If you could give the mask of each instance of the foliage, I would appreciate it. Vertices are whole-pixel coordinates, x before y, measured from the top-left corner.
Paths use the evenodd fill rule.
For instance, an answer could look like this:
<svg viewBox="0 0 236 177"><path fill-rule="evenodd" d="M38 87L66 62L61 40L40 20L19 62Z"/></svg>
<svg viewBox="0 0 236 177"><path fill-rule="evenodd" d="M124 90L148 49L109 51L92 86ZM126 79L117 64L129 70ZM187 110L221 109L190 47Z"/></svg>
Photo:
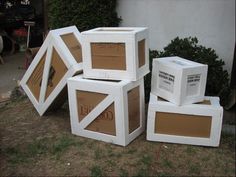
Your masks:
<svg viewBox="0 0 236 177"><path fill-rule="evenodd" d="M76 25L79 30L82 31L98 27L106 26L107 27L118 26L118 25L121 20L117 15L116 11L116 0L77 0L69 1L59 0L49 0L49 24L52 29L63 27L67 26Z"/></svg>
<svg viewBox="0 0 236 177"><path fill-rule="evenodd" d="M152 72L148 73L144 78L145 88L145 102L147 103L149 101L149 97L151 89L151 73ZM149 50L149 65L150 71L152 71L152 61L153 59L158 57L159 56L159 52L155 50Z"/></svg>
<svg viewBox="0 0 236 177"><path fill-rule="evenodd" d="M224 63L223 59L219 59L219 58L214 49L210 48L207 48L203 46L198 44L198 39L195 37L190 37L182 39L178 37L171 41L171 43L166 46L163 51L159 52L155 51L150 51L150 64L152 63L152 59L155 58L160 57L177 56L190 60L208 65L208 71L206 89L205 95L212 96L219 96L221 101L221 105L225 105L230 93L229 82L229 75L227 71L223 69ZM150 91L150 80L151 76L147 76L146 82L148 86L147 87Z"/></svg>

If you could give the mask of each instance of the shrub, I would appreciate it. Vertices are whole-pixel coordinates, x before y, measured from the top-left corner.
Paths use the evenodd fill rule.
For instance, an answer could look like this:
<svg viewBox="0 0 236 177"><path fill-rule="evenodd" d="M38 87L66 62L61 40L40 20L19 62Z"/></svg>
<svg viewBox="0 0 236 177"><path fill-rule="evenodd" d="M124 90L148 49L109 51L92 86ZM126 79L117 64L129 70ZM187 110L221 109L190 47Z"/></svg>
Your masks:
<svg viewBox="0 0 236 177"><path fill-rule="evenodd" d="M221 105L225 105L230 93L229 80L229 75L227 71L223 69L224 63L223 59L219 59L214 49L203 47L205 46L199 45L198 44L198 39L195 37L190 37L182 39L178 37L171 41L171 43L166 46L163 51L159 52L155 51L150 51L150 64L152 63L152 59L155 58L160 57L177 56L197 62L205 64L209 65L208 66L208 71L206 89L205 95L210 96L219 96L221 101ZM150 76L146 76L146 87L150 92L150 82L151 76L149 75ZM148 98L145 99L148 100ZM146 93L148 92L147 90Z"/></svg>
<svg viewBox="0 0 236 177"><path fill-rule="evenodd" d="M118 26L118 25L121 20L117 15L116 11L116 0L75 0L71 1L57 0L49 0L49 26L53 29L67 26L76 25L79 30L82 31L97 27L106 26Z"/></svg>
<svg viewBox="0 0 236 177"><path fill-rule="evenodd" d="M145 102L147 103L149 101L149 97L151 89L151 73L152 72L148 73L144 78L145 88ZM149 65L150 71L152 71L152 62L153 58L157 58L159 56L159 52L156 50L149 50Z"/></svg>

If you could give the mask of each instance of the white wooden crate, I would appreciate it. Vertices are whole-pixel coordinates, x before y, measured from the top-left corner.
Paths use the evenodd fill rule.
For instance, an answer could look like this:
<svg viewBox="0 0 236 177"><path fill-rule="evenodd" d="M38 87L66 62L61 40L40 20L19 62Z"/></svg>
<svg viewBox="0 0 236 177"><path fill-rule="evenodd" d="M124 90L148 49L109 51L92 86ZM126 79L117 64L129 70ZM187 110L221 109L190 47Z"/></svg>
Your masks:
<svg viewBox="0 0 236 177"><path fill-rule="evenodd" d="M207 70L208 66L206 65L187 60L179 57L167 57L163 58L158 58L153 60L152 80L151 87L151 92L156 95L161 97L177 105L183 105L203 101L205 92L207 76Z"/></svg>
<svg viewBox="0 0 236 177"><path fill-rule="evenodd" d="M125 146L127 145L144 131L145 125L144 85L143 79L133 82L125 80L119 81L108 81L84 79L82 76L75 76L75 77L68 79L69 101L70 112L71 128L73 134L94 139Z"/></svg>
<svg viewBox="0 0 236 177"><path fill-rule="evenodd" d="M173 143L188 144L194 145L213 146L219 146L222 125L223 109L220 105L218 97L205 97L203 102L199 103L181 106L176 106L176 105L165 100L161 100L156 96L150 93L150 99L148 111L147 128L147 140Z"/></svg>
<svg viewBox="0 0 236 177"><path fill-rule="evenodd" d="M83 62L84 68L84 77L87 78L99 79L116 80L120 80L125 79L135 81L141 78L146 75L149 71L149 63L148 32L147 28L141 27L106 27L102 28L96 28L88 31L82 32L83 38L83 42L82 44L84 60Z"/></svg>
<svg viewBox="0 0 236 177"><path fill-rule="evenodd" d="M41 47L35 57L31 64L27 70L20 83L29 98L40 115L43 115L48 109L53 107L58 106L64 101L67 95L65 92L67 79L77 73L82 72L82 62L81 39L81 35L75 26L70 26L72 27L67 27L50 31Z"/></svg>

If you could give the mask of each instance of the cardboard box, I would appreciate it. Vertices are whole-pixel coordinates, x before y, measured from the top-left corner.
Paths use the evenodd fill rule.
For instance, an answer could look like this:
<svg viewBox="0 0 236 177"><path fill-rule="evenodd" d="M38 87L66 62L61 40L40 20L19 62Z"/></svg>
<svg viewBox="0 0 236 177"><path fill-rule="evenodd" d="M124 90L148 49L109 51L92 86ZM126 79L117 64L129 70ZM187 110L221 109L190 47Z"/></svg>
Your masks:
<svg viewBox="0 0 236 177"><path fill-rule="evenodd" d="M66 90L66 83L68 78L78 73L82 72L82 62L81 39L81 35L75 26L70 26L72 27L68 27L50 31L44 42L35 57L22 79L20 83L29 98L40 115L42 115L50 108L55 108L61 105L65 99L68 94L64 93Z"/></svg>
<svg viewBox="0 0 236 177"><path fill-rule="evenodd" d="M103 28L96 28L82 33L83 37L83 44L82 44L84 60L83 62L84 70L84 77L87 78L98 79L117 80L121 80L125 79L135 81L141 78L146 75L149 71L149 61L148 32L147 28L143 28L109 27Z"/></svg>
<svg viewBox="0 0 236 177"><path fill-rule="evenodd" d="M203 101L204 97L207 77L207 70L208 66L206 65L187 60L179 57L167 57L163 58L158 58L153 60L152 81L151 88L151 92L157 96L159 96L177 105L182 105L194 103L198 102Z"/></svg>
<svg viewBox="0 0 236 177"><path fill-rule="evenodd" d="M82 78L82 76L78 76L68 79L69 99L71 126L72 134L116 144L124 146L127 145L144 131L145 124L144 86L143 79L134 82L125 80L119 81L91 80Z"/></svg>
<svg viewBox="0 0 236 177"><path fill-rule="evenodd" d="M222 125L223 109L220 105L218 97L205 97L203 102L199 103L181 106L176 106L176 105L165 100L161 99L154 95L150 93L150 99L148 111L147 130L147 140L174 143L189 144L193 145L214 146L219 146Z"/></svg>

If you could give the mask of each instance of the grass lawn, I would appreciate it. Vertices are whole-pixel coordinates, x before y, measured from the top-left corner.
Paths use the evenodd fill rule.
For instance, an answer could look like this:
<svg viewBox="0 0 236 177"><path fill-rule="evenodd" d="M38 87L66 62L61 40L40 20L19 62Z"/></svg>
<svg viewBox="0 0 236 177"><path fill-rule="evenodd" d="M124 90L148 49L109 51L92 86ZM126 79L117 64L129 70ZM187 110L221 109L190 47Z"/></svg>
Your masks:
<svg viewBox="0 0 236 177"><path fill-rule="evenodd" d="M68 105L67 105L55 112L48 113L47 116L40 117L28 99L24 98L10 103L0 108L0 176L14 175L21 176L92 176L118 176L122 177L129 176L235 176L235 138L231 135L222 134L220 147L216 148L154 142L146 141L146 134L144 133L126 147L123 147L77 136L72 135L70 131L70 123Z"/></svg>

